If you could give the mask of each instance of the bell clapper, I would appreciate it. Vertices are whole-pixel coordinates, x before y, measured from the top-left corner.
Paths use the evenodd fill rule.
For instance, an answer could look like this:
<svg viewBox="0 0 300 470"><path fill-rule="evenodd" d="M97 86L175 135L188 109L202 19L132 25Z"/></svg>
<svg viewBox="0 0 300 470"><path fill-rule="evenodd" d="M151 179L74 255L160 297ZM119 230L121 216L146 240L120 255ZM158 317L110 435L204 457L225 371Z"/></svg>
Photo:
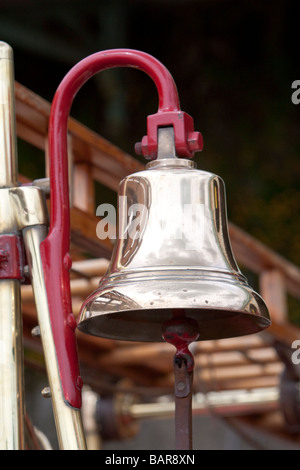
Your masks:
<svg viewBox="0 0 300 470"><path fill-rule="evenodd" d="M192 388L193 382L194 360L193 356L188 348L190 344L198 339L199 335L197 322L194 320L185 316L181 310L174 310L172 319L163 324L162 335L165 341L171 344L177 349L174 358L175 396L175 438L177 450L192 450Z"/></svg>

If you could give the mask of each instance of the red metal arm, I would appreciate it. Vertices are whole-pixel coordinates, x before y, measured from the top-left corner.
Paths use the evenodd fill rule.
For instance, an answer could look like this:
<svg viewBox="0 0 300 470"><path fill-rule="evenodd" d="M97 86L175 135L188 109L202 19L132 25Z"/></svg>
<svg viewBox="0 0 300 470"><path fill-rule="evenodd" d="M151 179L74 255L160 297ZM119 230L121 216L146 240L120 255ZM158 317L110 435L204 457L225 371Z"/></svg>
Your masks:
<svg viewBox="0 0 300 470"><path fill-rule="evenodd" d="M177 89L172 77L166 68L158 61L151 56L139 51L123 49L116 49L96 53L84 59L72 68L59 85L52 104L49 125L50 188L51 206L50 230L48 236L42 243L40 248L43 266L53 334L58 358L62 386L66 401L74 407L79 408L81 404L81 394L80 390L82 385L79 373L75 335L76 323L72 313L69 272L71 267L71 260L69 252L70 238L70 217L68 179L67 132L69 114L74 97L85 82L98 72L112 67L131 67L140 69L149 75L156 85L159 97L159 107L157 113L148 117L148 136L142 140L142 150L145 156L156 159L157 143L157 127L174 125L175 142L178 155L192 157L194 152L202 147L201 134L193 132L193 122L192 118L180 110Z"/></svg>

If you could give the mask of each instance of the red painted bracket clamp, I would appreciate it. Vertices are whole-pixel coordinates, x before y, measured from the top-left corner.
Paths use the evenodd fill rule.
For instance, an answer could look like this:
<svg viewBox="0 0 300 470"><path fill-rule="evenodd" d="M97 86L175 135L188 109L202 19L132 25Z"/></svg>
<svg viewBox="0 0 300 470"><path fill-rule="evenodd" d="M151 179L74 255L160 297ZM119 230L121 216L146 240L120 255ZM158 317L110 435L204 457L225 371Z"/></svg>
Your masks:
<svg viewBox="0 0 300 470"><path fill-rule="evenodd" d="M135 150L137 154L142 154L145 158L153 160L157 159L158 139L158 127L169 127L173 126L174 130L175 148L178 157L193 158L195 152L203 150L203 138L201 132L194 132L194 122L192 117L186 113L179 110L174 111L169 111L161 112L148 116L147 121L147 136L144 136L141 143L136 144Z"/></svg>
<svg viewBox="0 0 300 470"><path fill-rule="evenodd" d="M16 235L0 235L0 279L14 279L24 281L24 266L25 256L23 247L21 237Z"/></svg>
<svg viewBox="0 0 300 470"><path fill-rule="evenodd" d="M139 51L123 49L114 49L93 54L84 59L72 68L64 78L56 91L51 108L49 124L50 195L51 209L49 234L40 246L40 250L42 261L53 335L56 349L62 387L65 399L70 405L76 408L81 408L81 390L82 382L80 378L75 334L76 322L72 312L69 271L71 267L71 261L69 252L70 240L70 217L68 175L67 137L68 117L74 97L82 86L94 75L103 70L115 67L130 67L140 69L149 75L155 83L159 97L159 105L158 112L154 118L150 116L148 122L150 135L147 144L152 156L155 152L155 143L158 125L174 125L175 137L179 144L179 153L191 155L194 140L191 118L180 111L177 89L172 77L167 69L158 61L151 56ZM188 150L182 150L187 144Z"/></svg>

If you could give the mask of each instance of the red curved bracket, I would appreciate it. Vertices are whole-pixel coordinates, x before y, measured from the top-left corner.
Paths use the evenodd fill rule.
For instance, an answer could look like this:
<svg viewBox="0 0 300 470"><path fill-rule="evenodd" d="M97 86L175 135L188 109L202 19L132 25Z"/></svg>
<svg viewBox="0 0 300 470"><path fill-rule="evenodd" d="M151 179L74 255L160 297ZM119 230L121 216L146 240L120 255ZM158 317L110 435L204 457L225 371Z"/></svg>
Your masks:
<svg viewBox="0 0 300 470"><path fill-rule="evenodd" d="M179 100L176 86L168 70L157 60L151 56L139 51L123 49L114 49L93 54L84 59L72 68L62 81L55 94L51 109L49 125L50 193L51 205L50 230L47 237L40 245L53 334L56 348L63 392L66 400L70 405L76 408L81 408L81 390L82 382L80 378L75 335L76 322L72 314L72 308L69 273L71 266L71 261L69 252L70 238L70 218L68 176L67 138L68 118L74 97L85 82L98 72L112 67L131 67L140 69L149 75L155 83L159 97L159 106L157 114L148 117L148 130L147 143L144 137L143 152L153 158L157 149L157 126L174 125L175 137L178 141L179 154L191 157L197 146L195 142L199 136L192 135L193 131L192 118L179 110Z"/></svg>

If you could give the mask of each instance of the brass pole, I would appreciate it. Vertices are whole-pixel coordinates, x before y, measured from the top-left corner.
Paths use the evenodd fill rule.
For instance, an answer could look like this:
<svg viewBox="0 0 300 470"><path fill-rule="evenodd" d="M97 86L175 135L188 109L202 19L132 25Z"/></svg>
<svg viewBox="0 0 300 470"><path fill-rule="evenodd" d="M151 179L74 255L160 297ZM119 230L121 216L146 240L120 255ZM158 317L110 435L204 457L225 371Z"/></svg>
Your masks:
<svg viewBox="0 0 300 470"><path fill-rule="evenodd" d="M1 278L0 283L0 450L24 450L24 400L23 395L24 385L22 331L22 320L20 304L20 280ZM13 55L11 47L4 42L0 42L0 191L6 192L7 188L17 186L17 166L14 98L14 84ZM10 235L16 231L14 221L11 215L11 207L6 198L0 195L0 235ZM5 269L8 263L16 261L9 259L10 254L1 246L0 255L0 268Z"/></svg>

